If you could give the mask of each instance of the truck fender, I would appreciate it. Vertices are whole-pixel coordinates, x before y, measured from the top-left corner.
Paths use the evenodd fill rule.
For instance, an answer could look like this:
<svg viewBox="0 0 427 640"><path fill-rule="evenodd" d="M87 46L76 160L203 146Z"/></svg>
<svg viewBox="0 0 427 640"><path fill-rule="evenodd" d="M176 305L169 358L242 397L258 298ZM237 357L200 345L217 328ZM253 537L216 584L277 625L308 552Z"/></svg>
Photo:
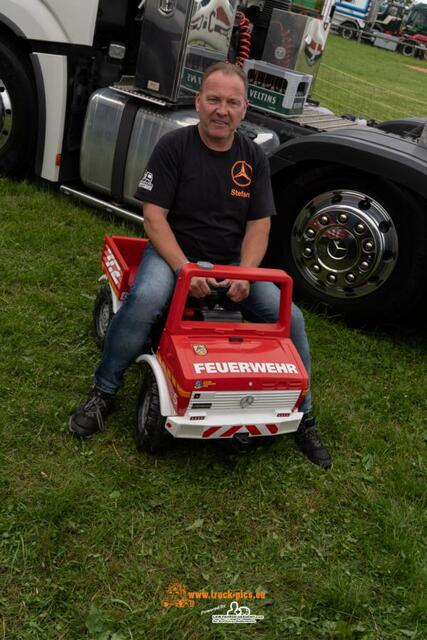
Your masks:
<svg viewBox="0 0 427 640"><path fill-rule="evenodd" d="M36 158L36 174L48 180L56 182L59 176L59 164L58 159L62 151L67 93L67 56L36 53L31 55L35 75L39 108L39 129Z"/></svg>
<svg viewBox="0 0 427 640"><path fill-rule="evenodd" d="M377 127L383 131L396 134L402 136L407 136L418 137L418 134L427 123L427 118L420 117L422 118L406 118L384 121L378 124Z"/></svg>
<svg viewBox="0 0 427 640"><path fill-rule="evenodd" d="M165 375L158 360L155 355L143 354L136 359L137 363L145 362L152 370L156 380L159 392L160 404L160 411L162 416L167 416L176 415L176 412L172 403Z"/></svg>
<svg viewBox="0 0 427 640"><path fill-rule="evenodd" d="M300 163L309 163L319 166L323 164L335 164L382 177L410 189L427 199L427 148L413 141L376 128L360 127L327 132L321 132L287 141L277 149L270 158L271 176Z"/></svg>

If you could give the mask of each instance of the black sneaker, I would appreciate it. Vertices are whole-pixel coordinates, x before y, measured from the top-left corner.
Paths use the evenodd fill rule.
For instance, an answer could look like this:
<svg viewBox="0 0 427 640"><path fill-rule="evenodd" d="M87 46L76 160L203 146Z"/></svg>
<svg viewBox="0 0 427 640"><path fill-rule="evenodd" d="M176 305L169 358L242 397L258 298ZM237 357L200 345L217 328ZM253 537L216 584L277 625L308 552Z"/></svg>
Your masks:
<svg viewBox="0 0 427 640"><path fill-rule="evenodd" d="M322 444L315 419L311 414L304 414L303 418L297 431L295 434L295 442L300 449L311 462L326 469L330 468L332 465L332 460L328 449Z"/></svg>
<svg viewBox="0 0 427 640"><path fill-rule="evenodd" d="M102 390L95 386L89 394L85 402L77 408L70 418L69 423L70 431L78 436L85 438L90 436L97 432L105 430L105 420L111 412L113 407L114 395L105 393Z"/></svg>

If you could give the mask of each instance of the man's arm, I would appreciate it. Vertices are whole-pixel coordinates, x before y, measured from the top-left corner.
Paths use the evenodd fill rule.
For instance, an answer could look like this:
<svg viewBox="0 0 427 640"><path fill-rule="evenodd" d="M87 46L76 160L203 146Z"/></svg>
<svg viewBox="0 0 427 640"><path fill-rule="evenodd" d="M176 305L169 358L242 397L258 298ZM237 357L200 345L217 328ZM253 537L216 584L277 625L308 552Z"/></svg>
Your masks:
<svg viewBox="0 0 427 640"><path fill-rule="evenodd" d="M144 220L144 227L146 234L159 254L169 265L174 272L188 262L187 258L181 249L171 228L167 220L168 209L165 209L155 204L146 202L143 206Z"/></svg>
<svg viewBox="0 0 427 640"><path fill-rule="evenodd" d="M257 267L261 262L267 249L269 233L271 224L270 217L253 220L247 222L245 234L242 242L241 253L240 266L249 267ZM231 283L228 293L228 297L234 302L239 302L245 299L249 294L249 290L250 286L248 281L238 280L233 280Z"/></svg>
<svg viewBox="0 0 427 640"><path fill-rule="evenodd" d="M271 221L269 216L261 219L251 220L247 222L245 234L242 243L240 265L247 267L255 267L259 266L265 254L267 248Z"/></svg>

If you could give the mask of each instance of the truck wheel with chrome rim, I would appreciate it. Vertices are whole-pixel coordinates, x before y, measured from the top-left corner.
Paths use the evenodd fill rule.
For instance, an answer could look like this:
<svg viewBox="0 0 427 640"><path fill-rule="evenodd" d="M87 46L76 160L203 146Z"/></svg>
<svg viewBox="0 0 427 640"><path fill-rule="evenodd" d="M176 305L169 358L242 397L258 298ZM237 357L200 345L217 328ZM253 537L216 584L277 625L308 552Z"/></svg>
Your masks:
<svg viewBox="0 0 427 640"><path fill-rule="evenodd" d="M34 154L37 126L37 105L31 67L29 61L9 39L2 36L0 43L0 175L20 174L25 172L34 160Z"/></svg>
<svg viewBox="0 0 427 640"><path fill-rule="evenodd" d="M152 371L149 367L145 367L144 372L144 378L138 399L137 414L134 433L136 448L140 451L154 454L164 449L168 442L173 437L166 431L165 424L165 417L161 415L159 391L155 377Z"/></svg>
<svg viewBox="0 0 427 640"><path fill-rule="evenodd" d="M341 171L338 167L314 171L298 177L276 194L278 214L273 222L272 243L267 257L267 261L288 271L293 278L296 295L313 305L326 304L332 312L342 314L352 321L370 325L398 321L410 313L425 294L426 257L425 250L426 223L422 204L407 191L390 182L366 175Z"/></svg>

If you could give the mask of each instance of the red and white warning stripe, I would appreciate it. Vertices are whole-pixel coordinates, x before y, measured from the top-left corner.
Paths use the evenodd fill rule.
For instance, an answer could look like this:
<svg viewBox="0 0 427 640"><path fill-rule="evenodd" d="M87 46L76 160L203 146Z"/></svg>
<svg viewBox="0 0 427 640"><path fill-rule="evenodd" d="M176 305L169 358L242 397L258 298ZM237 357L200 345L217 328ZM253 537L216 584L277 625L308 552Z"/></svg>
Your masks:
<svg viewBox="0 0 427 640"><path fill-rule="evenodd" d="M202 433L202 438L228 438L232 437L238 432L242 433L246 432L251 436L262 436L266 435L268 436L275 435L278 431L278 424L254 424L252 425L247 425L225 426L226 427L218 426L211 426L206 428Z"/></svg>

